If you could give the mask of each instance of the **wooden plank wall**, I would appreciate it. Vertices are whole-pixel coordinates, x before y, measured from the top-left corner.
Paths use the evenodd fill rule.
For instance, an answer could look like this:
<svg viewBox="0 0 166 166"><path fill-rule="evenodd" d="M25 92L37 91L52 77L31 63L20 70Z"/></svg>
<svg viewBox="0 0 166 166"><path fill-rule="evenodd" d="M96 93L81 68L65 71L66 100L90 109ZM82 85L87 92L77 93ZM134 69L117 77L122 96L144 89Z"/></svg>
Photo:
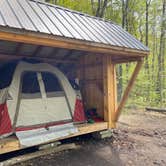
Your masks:
<svg viewBox="0 0 166 166"><path fill-rule="evenodd" d="M117 96L116 77L115 64L113 63L110 55L92 55L90 56L86 55L80 59L80 66L81 66L78 71L78 76L80 80L83 97L85 109L94 108L98 109L97 110L98 115L104 119L104 121L108 122L108 128L116 128L115 115L117 107Z"/></svg>
<svg viewBox="0 0 166 166"><path fill-rule="evenodd" d="M103 79L102 60L102 56L100 55L85 55L87 56L83 56L80 60L80 67L78 71L78 78L80 79L80 83L83 96L84 103L85 109L96 108L97 110L98 115L103 118L104 118L104 113L103 109L104 105L103 88Z"/></svg>

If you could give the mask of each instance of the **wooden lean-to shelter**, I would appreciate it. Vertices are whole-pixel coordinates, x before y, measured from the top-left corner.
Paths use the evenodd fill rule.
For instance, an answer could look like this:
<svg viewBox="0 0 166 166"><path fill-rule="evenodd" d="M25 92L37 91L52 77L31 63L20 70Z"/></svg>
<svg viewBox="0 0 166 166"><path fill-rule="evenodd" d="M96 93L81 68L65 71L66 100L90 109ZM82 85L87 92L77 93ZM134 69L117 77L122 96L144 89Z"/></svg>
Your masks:
<svg viewBox="0 0 166 166"><path fill-rule="evenodd" d="M130 92L134 82L141 68L144 57L148 56L149 52L148 48L123 29L118 25L112 22L108 21L71 10L39 1L35 0L0 0L0 66L12 60L27 58L39 60L56 65L71 76L79 79L81 86L81 90L83 95L84 103L86 109L95 107L99 116L104 120L90 124L79 124L78 126L79 132L72 134L67 138L97 131L115 128L117 120ZM136 66L127 87L118 106L117 104L117 97L116 76L115 65L122 63L127 63L130 62L137 62ZM0 154L17 150L22 149L18 139L14 136L7 137L9 138L0 139Z"/></svg>

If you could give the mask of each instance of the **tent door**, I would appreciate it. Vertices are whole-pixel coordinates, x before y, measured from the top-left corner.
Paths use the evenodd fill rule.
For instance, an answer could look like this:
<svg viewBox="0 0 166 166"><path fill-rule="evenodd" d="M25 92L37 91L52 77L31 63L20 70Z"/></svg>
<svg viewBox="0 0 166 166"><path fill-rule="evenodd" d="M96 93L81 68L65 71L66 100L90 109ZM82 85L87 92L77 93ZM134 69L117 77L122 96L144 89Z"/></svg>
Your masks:
<svg viewBox="0 0 166 166"><path fill-rule="evenodd" d="M45 108L55 120L56 121L63 122L68 121L72 121L72 115L70 109L70 105L68 104L64 89L63 88L58 78L53 74L49 72L43 72L39 73L39 74L42 79L39 82L40 85L42 90L41 92L43 93L43 98L45 102Z"/></svg>
<svg viewBox="0 0 166 166"><path fill-rule="evenodd" d="M55 75L51 73L41 72L25 72L22 77L22 82L21 95L20 104L17 122L16 124L16 128L21 126L24 127L31 126L44 125L52 123L57 123L61 122L72 121L72 115L71 117L69 106L68 106L64 91Z"/></svg>

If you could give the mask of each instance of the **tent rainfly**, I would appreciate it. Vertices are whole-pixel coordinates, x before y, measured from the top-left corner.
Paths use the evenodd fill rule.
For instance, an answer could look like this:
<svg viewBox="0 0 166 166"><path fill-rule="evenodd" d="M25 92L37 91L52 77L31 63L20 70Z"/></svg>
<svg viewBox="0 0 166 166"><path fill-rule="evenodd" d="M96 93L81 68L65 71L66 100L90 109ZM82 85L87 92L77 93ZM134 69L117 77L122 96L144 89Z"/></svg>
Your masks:
<svg viewBox="0 0 166 166"><path fill-rule="evenodd" d="M143 63L143 58L148 56L150 50L138 40L115 23L71 10L36 0L0 0L0 68L12 60L19 60L23 58L39 60L56 66L66 73L68 77L77 78L80 84L85 109L95 108L101 120L97 121L93 124L89 124L85 123L81 125L75 124L78 130L72 133L67 136L65 135L57 140L93 132L117 127L115 126L121 111L125 104L130 91L140 70ZM117 101L116 72L116 64L136 62L136 66L118 106ZM13 135L6 139L7 138L0 139L0 154L24 148L20 143L16 136ZM54 141L58 138L53 138L49 141ZM34 112L38 112L37 108ZM5 79L0 76L0 79Z"/></svg>

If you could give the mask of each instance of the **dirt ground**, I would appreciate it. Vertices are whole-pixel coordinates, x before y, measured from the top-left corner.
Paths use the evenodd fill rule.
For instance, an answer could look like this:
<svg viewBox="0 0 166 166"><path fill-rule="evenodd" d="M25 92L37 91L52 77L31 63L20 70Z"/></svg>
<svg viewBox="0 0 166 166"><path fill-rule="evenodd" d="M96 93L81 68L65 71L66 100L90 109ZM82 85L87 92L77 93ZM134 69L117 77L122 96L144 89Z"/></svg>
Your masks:
<svg viewBox="0 0 166 166"><path fill-rule="evenodd" d="M23 166L29 166L27 165L37 166L53 166L51 165L60 166L146 166L151 166L155 165L160 166L166 166L166 115L158 113L150 112L146 112L138 110L134 110L124 114L121 117L118 124L118 129L115 130L112 138L103 140L96 140L89 136L82 138L78 138L74 140L77 144L81 144L81 149L62 152L61 153L53 154L32 160L20 164Z"/></svg>

